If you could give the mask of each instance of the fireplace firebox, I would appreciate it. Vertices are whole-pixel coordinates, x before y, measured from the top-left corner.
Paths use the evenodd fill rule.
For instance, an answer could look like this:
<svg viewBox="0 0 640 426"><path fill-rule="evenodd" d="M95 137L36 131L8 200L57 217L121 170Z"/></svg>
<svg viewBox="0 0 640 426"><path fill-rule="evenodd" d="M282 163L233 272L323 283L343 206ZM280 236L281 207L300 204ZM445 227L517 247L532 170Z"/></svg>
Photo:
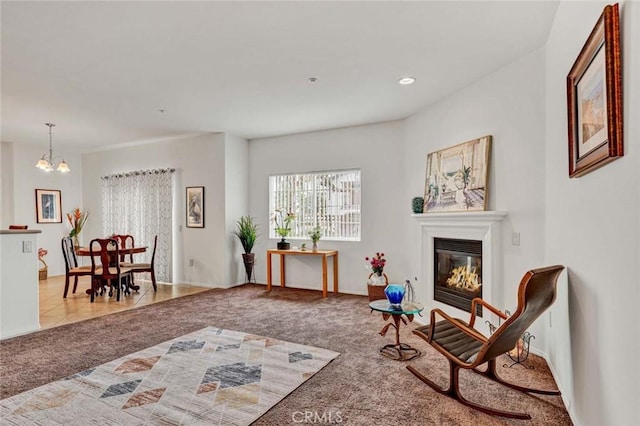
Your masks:
<svg viewBox="0 0 640 426"><path fill-rule="evenodd" d="M471 312L471 301L476 297L482 298L482 241L472 240L441 238L434 238L434 299L467 312ZM482 316L482 306L477 304L476 315Z"/></svg>

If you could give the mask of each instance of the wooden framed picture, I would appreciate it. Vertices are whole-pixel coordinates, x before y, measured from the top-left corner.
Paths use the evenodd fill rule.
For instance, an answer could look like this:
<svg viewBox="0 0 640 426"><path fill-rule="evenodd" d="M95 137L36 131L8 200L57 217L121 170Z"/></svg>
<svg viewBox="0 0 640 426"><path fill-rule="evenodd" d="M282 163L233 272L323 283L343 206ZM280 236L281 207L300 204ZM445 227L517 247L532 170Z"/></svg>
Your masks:
<svg viewBox="0 0 640 426"><path fill-rule="evenodd" d="M36 202L36 207L37 223L62 223L61 202L61 190L37 189L35 190Z"/></svg>
<svg viewBox="0 0 640 426"><path fill-rule="evenodd" d="M490 152L492 137L489 135L428 154L423 212L482 211L486 209L487 203L487 184Z"/></svg>
<svg viewBox="0 0 640 426"><path fill-rule="evenodd" d="M570 178L579 177L623 156L623 120L619 18L618 4L606 6L580 53L567 77L568 120L569 174Z"/></svg>
<svg viewBox="0 0 640 426"><path fill-rule="evenodd" d="M197 187L186 187L186 226L189 228L204 228L205 224L204 219L205 215L204 192L204 187L201 186Z"/></svg>

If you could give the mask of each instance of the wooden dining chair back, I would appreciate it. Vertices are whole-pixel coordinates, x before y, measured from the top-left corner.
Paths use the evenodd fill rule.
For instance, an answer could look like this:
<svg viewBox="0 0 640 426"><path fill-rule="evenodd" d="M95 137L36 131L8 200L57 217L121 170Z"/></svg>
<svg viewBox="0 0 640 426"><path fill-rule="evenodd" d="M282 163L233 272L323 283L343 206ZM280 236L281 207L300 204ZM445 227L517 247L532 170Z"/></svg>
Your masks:
<svg viewBox="0 0 640 426"><path fill-rule="evenodd" d="M157 287L155 273L155 258L157 246L158 237L157 234L154 238L154 241L152 255L150 263L133 263L127 266L135 273L143 273L147 272L150 273L152 284L155 292L157 291Z"/></svg>
<svg viewBox="0 0 640 426"><path fill-rule="evenodd" d="M131 248L135 247L134 238L132 235L124 234L126 235L117 235L113 238L117 239L120 249ZM126 261L126 255L121 253L120 258L121 263ZM130 253L128 262L133 264L133 255L134 254Z"/></svg>
<svg viewBox="0 0 640 426"><path fill-rule="evenodd" d="M430 324L416 329L413 333L426 341L439 352L445 356L449 362L449 387L445 390L410 365L407 369L435 390L451 397L463 404L488 414L519 419L531 419L528 414L499 410L483 406L467 400L460 394L459 383L459 369L470 369L504 385L520 391L550 395L560 395L560 391L533 389L506 382L497 375L495 358L514 349L525 332L538 317L554 303L556 296L557 279L564 267L559 265L530 270L523 276L518 289L518 303L516 311L510 317L480 298L473 299L471 307L471 315L468 323L460 319L452 318L440 309L433 309L430 314ZM488 338L474 328L476 317L476 308L479 303L505 321ZM477 367L487 362L486 370L478 370Z"/></svg>
<svg viewBox="0 0 640 426"><path fill-rule="evenodd" d="M74 277L73 293L76 293L78 282L78 276L89 276L92 274L90 266L79 266L73 245L72 238L68 236L62 238L61 242L61 246L65 263L65 284L63 298L66 298L68 293L70 281L70 277Z"/></svg>
<svg viewBox="0 0 640 426"><path fill-rule="evenodd" d="M131 274L130 268L121 268L119 261L120 255L117 240L110 238L106 239L93 239L90 243L91 270L92 282L91 302L93 302L97 291L99 290L103 291L104 286L110 286L109 296L112 296L114 289L116 294L116 301L120 301L120 291L124 278Z"/></svg>

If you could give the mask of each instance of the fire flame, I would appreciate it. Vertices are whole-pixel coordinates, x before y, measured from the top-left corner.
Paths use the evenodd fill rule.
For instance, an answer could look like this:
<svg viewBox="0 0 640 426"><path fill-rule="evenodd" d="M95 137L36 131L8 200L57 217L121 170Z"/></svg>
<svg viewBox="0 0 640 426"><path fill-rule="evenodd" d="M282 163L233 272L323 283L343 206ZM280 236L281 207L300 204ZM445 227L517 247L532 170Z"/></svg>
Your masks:
<svg viewBox="0 0 640 426"><path fill-rule="evenodd" d="M453 287L472 291L476 291L480 289L481 285L479 276L476 272L476 267L460 266L452 270L451 275L446 282L450 287Z"/></svg>

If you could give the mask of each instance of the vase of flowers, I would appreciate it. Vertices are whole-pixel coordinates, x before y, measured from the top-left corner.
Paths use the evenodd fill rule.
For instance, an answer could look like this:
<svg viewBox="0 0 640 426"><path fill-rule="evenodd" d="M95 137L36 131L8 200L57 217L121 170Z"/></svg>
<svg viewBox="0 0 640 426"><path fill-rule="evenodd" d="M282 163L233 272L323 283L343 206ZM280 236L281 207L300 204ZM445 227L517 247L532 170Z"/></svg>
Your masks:
<svg viewBox="0 0 640 426"><path fill-rule="evenodd" d="M388 276L383 272L386 265L386 260L383 252L377 252L372 258L365 257L366 264L365 265L366 269L370 271L370 273L367 284L368 293L370 301L382 299L386 298L384 291L385 288L388 283Z"/></svg>
<svg viewBox="0 0 640 426"><path fill-rule="evenodd" d="M291 212L286 213L286 215L282 209L276 209L272 217L272 221L275 225L274 229L277 235L281 237L281 241L277 243L277 248L280 250L288 250L290 247L290 243L286 241L286 237L288 236L291 231L291 225L295 218L295 214Z"/></svg>
<svg viewBox="0 0 640 426"><path fill-rule="evenodd" d="M86 222L89 214L89 210L82 210L77 207L71 212L67 214L67 218L71 228L69 235L73 240L74 247L79 247L79 234Z"/></svg>
<svg viewBox="0 0 640 426"><path fill-rule="evenodd" d="M309 232L309 236L312 241L313 244L312 249L313 251L317 251L318 247L318 244L317 244L321 237L321 228L317 225L314 229Z"/></svg>

